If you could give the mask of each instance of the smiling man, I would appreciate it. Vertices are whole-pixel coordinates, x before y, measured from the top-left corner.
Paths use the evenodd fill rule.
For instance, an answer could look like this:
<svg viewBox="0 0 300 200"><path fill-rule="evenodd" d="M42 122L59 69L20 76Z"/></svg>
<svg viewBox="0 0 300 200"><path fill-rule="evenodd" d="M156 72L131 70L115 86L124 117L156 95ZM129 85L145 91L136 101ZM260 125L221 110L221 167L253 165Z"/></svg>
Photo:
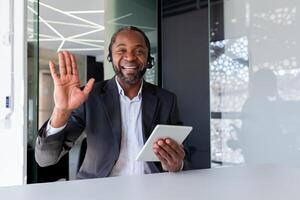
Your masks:
<svg viewBox="0 0 300 200"><path fill-rule="evenodd" d="M55 71L55 66L51 60L49 64L54 83L54 92L55 106L51 117L39 131L36 146L36 159L40 166L46 166L56 164L62 156L71 149L78 137L85 131L87 139L87 149L85 157L76 178L91 178L152 173L166 171L175 172L187 168L186 156L183 146L170 139L159 139L153 146L153 150L161 162L139 162L134 159L157 124L170 124L174 125L181 124L179 119L175 95L143 80L143 76L148 68L152 68L153 60L150 54L150 42L144 32L135 27L124 27L113 34L109 47L108 59L112 64L116 76L109 80L94 84L94 80L90 79L82 91L80 85L75 57L69 52L59 53L59 74Z"/></svg>
<svg viewBox="0 0 300 200"><path fill-rule="evenodd" d="M112 55L108 57L114 57L114 59L108 58L113 61L113 68L118 78L118 82L122 82L122 86L129 85L139 85L146 70L146 63L145 63L150 55L148 55L150 44L144 40L144 36L140 32L129 29L121 29L121 31L117 32L112 39L112 41L109 48ZM131 50L133 52L127 52Z"/></svg>

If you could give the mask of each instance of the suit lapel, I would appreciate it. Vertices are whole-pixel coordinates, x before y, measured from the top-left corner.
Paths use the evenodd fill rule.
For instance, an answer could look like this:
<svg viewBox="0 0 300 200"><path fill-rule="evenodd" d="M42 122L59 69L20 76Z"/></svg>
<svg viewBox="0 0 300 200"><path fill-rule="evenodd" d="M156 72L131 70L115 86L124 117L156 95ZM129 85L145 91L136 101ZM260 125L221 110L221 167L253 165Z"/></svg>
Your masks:
<svg viewBox="0 0 300 200"><path fill-rule="evenodd" d="M108 81L106 90L102 96L104 104L104 109L110 122L112 130L114 137L116 137L116 141L119 141L119 145L118 148L120 148L121 136L121 118L120 103L118 91L117 86L115 82L115 78L113 78Z"/></svg>
<svg viewBox="0 0 300 200"><path fill-rule="evenodd" d="M142 96L142 113L143 129L144 133L143 136L144 142L147 140L150 135L153 128L154 119L157 109L158 103L158 99L155 93L155 90L146 82L145 81L143 85Z"/></svg>

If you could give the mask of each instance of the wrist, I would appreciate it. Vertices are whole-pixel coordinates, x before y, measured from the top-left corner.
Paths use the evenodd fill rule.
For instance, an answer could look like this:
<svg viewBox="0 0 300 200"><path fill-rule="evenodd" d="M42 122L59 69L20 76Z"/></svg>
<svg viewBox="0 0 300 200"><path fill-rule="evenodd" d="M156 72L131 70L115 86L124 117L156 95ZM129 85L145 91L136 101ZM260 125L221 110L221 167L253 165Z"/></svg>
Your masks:
<svg viewBox="0 0 300 200"><path fill-rule="evenodd" d="M178 168L177 166L176 170L174 170L174 172L178 172L182 171L184 163L183 160L179 163L181 164L178 164Z"/></svg>
<svg viewBox="0 0 300 200"><path fill-rule="evenodd" d="M163 168L164 171L173 172L178 172L182 171L184 165L184 161L182 160L179 164L178 162L178 166L171 168L168 169L164 167Z"/></svg>
<svg viewBox="0 0 300 200"><path fill-rule="evenodd" d="M55 107L52 114L51 121L51 126L55 128L61 127L62 126L66 124L68 120L71 115L72 111L60 109Z"/></svg>

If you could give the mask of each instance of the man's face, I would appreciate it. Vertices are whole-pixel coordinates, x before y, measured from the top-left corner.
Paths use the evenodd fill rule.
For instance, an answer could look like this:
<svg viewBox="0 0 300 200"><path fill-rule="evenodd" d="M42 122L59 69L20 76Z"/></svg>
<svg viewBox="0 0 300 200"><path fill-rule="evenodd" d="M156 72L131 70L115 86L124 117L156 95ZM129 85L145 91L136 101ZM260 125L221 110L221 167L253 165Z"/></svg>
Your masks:
<svg viewBox="0 0 300 200"><path fill-rule="evenodd" d="M143 76L146 70L146 67L148 51L146 44L143 37L139 32L131 30L123 30L117 34L115 42L112 46L112 53L113 67L116 74L119 79L127 84L132 85L136 84Z"/></svg>

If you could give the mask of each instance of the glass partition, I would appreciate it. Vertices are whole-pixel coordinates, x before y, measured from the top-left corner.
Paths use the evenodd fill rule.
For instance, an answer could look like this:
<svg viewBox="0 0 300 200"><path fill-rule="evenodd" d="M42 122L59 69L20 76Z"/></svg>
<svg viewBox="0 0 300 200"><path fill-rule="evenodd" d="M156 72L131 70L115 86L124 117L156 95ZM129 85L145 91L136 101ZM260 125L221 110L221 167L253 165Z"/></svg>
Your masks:
<svg viewBox="0 0 300 200"><path fill-rule="evenodd" d="M52 166L46 167L39 167L36 162L34 156L34 148L38 130L51 115L54 106L53 95L54 88L48 64L49 60L51 60L58 64L58 60L57 53L64 50L72 52L75 56L77 61L80 81L83 86L88 76L87 71L89 65L97 69L102 67L104 42L104 1L93 0L81 1L77 1L67 0L63 1L57 0L28 0L27 12L28 22L28 35L27 39L28 43L28 153L27 151L28 163L27 169L28 177L28 183L44 182L74 179L78 169L78 165L80 146L79 140L71 152L63 157L60 162ZM95 78L102 76L94 74Z"/></svg>
<svg viewBox="0 0 300 200"><path fill-rule="evenodd" d="M38 119L37 115L38 111L38 67L39 57L38 34L38 15L39 11L38 0L28 0L27 3L27 68L27 72L28 90L27 97L28 101L27 110L27 130L28 134L27 139L27 182L31 183L36 181L36 171L37 165L34 159L34 151L35 141L37 134Z"/></svg>
<svg viewBox="0 0 300 200"><path fill-rule="evenodd" d="M300 70L298 62L299 56L299 48L296 44L300 33L296 16L300 2L295 0L280 1L268 0L264 1L254 0L227 0L225 1L210 1L210 64L211 134L212 161L214 166L225 165L232 165L244 163L251 164L275 163L295 165L300 165L300 122L299 114L300 104Z"/></svg>
<svg viewBox="0 0 300 200"><path fill-rule="evenodd" d="M28 0L28 86L28 168L28 183L43 182L62 180L70 180L74 179L82 161L84 154L84 149L81 144L83 137L80 137L70 152L63 157L58 163L52 166L42 168L37 165L34 158L34 149L37 131L51 115L54 104L53 97L53 82L48 65L49 59L58 64L57 52L66 50L72 52L76 57L81 84L84 85L89 78L96 76L96 74L89 74L89 68L94 68L100 64L103 72L103 63L106 59L107 54L105 45L110 39L112 33L120 27L131 25L136 26L145 31L151 42L151 53L157 64L157 56L158 52L157 43L157 0L145 1L101 1L95 0L77 1L67 0L63 1L57 0ZM155 67L147 71L146 76L146 80L157 84L157 65L156 63ZM104 67L106 72L112 69L111 64ZM106 80L110 76L104 76Z"/></svg>

